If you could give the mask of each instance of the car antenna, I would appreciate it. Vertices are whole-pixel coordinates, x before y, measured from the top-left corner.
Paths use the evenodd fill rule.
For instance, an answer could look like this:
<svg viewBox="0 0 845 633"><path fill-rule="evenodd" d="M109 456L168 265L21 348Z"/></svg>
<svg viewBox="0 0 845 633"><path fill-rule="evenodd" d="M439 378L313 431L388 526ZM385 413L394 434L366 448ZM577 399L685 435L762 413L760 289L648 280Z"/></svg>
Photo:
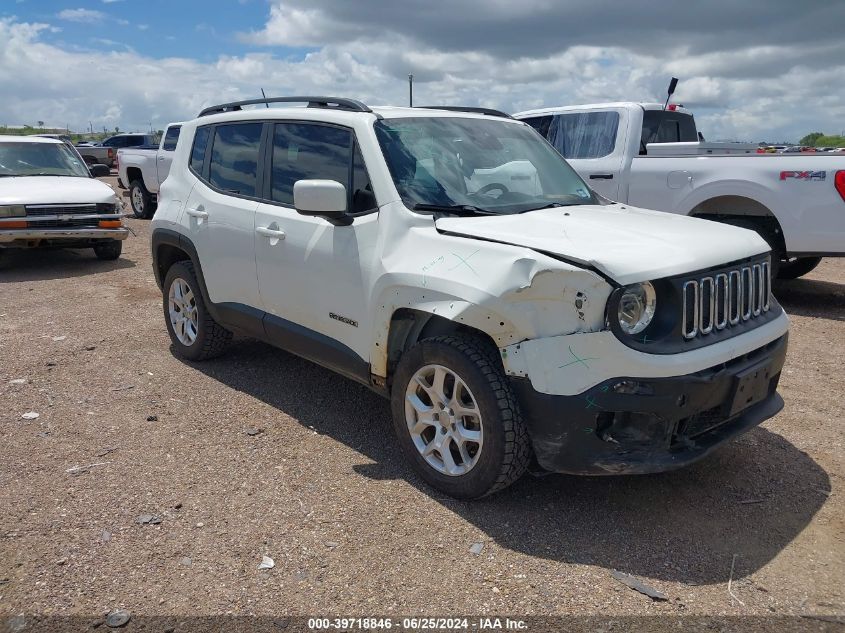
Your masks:
<svg viewBox="0 0 845 633"><path fill-rule="evenodd" d="M661 111L661 115L659 123L655 131L649 141L651 144L658 137L664 118L663 114L664 114L668 105L669 100L674 93L676 87L678 82L678 78L672 77L669 85L667 93L667 97L663 107Z"/></svg>
<svg viewBox="0 0 845 633"><path fill-rule="evenodd" d="M266 99L266 95L264 90L265 89L261 88L262 97L265 99ZM269 109L269 103L265 103L266 108Z"/></svg>

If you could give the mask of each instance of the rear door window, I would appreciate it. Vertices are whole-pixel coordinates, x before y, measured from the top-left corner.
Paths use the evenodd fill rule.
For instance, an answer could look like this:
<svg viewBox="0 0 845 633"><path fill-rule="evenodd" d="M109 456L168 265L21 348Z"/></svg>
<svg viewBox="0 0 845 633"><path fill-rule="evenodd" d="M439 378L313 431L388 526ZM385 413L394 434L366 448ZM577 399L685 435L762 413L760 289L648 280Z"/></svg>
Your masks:
<svg viewBox="0 0 845 633"><path fill-rule="evenodd" d="M548 139L550 126L553 119L552 115L548 115L544 116L521 119L540 133L543 137Z"/></svg>
<svg viewBox="0 0 845 633"><path fill-rule="evenodd" d="M619 113L614 111L600 111L598 112L583 112L555 115L546 136L558 151L567 159L591 159L604 157L612 153L615 147L619 122Z"/></svg>
<svg viewBox="0 0 845 633"><path fill-rule="evenodd" d="M251 197L256 195L256 188L260 142L263 124L259 123L246 123L224 124L216 126L212 146L208 178L209 184L228 193Z"/></svg>

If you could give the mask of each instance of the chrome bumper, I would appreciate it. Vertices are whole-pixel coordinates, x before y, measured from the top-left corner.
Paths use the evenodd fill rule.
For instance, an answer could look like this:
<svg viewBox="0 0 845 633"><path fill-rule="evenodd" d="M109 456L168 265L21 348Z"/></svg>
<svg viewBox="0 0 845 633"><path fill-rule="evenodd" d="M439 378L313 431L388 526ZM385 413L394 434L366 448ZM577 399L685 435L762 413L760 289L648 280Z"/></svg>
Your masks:
<svg viewBox="0 0 845 633"><path fill-rule="evenodd" d="M8 244L16 242L24 242L38 240L77 240L102 239L125 240L128 236L130 231L126 228L112 229L82 228L34 228L2 230L2 225L0 225L0 244Z"/></svg>

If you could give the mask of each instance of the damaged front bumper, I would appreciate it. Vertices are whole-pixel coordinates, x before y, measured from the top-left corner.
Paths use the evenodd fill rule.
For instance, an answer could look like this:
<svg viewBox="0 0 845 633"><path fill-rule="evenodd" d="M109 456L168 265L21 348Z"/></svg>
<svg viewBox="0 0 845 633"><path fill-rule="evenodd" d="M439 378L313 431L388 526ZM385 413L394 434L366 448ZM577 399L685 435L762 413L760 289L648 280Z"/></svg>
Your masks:
<svg viewBox="0 0 845 633"><path fill-rule="evenodd" d="M608 379L577 395L556 395L538 392L527 378L510 376L524 411L539 466L549 471L593 475L638 474L672 470L701 459L721 443L746 431L778 413L784 406L776 390L786 354L788 334L783 335L759 348L711 368L681 376L649 378L624 377Z"/></svg>

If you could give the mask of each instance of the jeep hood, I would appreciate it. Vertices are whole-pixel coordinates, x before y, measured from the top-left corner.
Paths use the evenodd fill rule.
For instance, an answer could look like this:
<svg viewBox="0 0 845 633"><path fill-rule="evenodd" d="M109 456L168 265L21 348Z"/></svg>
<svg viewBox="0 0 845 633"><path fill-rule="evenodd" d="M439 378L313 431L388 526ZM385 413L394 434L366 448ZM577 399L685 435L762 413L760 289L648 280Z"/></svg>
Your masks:
<svg viewBox="0 0 845 633"><path fill-rule="evenodd" d="M695 271L763 253L769 250L768 244L753 231L706 220L615 204L611 205L584 205L537 210L517 215L441 218L435 224L438 230L445 233L521 246L562 258L573 263L598 270L622 285Z"/></svg>
<svg viewBox="0 0 845 633"><path fill-rule="evenodd" d="M109 202L113 202L115 198L115 193L109 186L102 182L92 178L61 176L25 176L0 177L0 205L23 204L85 204Z"/></svg>

